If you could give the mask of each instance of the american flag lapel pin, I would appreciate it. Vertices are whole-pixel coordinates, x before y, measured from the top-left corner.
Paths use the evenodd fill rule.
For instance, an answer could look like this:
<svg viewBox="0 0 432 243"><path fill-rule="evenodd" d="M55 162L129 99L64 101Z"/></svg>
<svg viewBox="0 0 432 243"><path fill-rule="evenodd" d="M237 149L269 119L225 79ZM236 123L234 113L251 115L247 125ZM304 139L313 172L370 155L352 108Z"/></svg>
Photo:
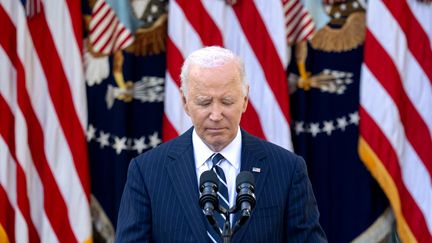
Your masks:
<svg viewBox="0 0 432 243"><path fill-rule="evenodd" d="M253 167L252 170L252 172L260 173L261 172L261 168L255 167Z"/></svg>

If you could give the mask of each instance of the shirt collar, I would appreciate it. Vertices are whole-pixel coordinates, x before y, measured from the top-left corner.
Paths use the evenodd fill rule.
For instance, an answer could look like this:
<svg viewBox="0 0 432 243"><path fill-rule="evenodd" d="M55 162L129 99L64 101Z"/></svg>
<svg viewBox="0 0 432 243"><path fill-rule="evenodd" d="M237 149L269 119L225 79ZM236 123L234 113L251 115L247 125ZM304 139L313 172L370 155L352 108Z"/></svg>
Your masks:
<svg viewBox="0 0 432 243"><path fill-rule="evenodd" d="M237 170L238 170L240 166L241 154L241 150L242 138L240 129L239 127L236 136L230 144L229 144L222 150L219 153L223 155L226 160ZM194 149L195 162L196 168L200 168L208 159L211 155L216 153L210 149L202 140L198 135L194 128L192 136L192 140Z"/></svg>

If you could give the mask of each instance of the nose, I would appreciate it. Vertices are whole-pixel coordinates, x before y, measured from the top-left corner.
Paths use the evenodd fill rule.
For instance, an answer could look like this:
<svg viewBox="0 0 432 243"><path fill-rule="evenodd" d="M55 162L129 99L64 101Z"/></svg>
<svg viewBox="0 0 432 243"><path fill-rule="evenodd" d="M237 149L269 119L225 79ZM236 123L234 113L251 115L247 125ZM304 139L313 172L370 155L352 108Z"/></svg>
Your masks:
<svg viewBox="0 0 432 243"><path fill-rule="evenodd" d="M223 119L223 115L222 110L220 107L216 106L214 106L211 111L209 116L210 120L215 121L219 121Z"/></svg>

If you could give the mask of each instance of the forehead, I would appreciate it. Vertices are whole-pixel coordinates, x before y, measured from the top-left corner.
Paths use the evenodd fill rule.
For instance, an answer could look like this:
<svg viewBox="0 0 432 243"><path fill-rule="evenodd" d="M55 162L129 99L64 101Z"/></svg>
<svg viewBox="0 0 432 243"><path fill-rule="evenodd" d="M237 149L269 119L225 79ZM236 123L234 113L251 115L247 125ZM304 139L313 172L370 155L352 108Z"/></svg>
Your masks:
<svg viewBox="0 0 432 243"><path fill-rule="evenodd" d="M238 67L231 61L219 66L213 67L203 67L196 65L191 65L189 72L188 79L188 85L190 89L198 88L209 89L213 88L220 89L226 87L232 89L236 89L237 86L241 87L242 83L241 76Z"/></svg>

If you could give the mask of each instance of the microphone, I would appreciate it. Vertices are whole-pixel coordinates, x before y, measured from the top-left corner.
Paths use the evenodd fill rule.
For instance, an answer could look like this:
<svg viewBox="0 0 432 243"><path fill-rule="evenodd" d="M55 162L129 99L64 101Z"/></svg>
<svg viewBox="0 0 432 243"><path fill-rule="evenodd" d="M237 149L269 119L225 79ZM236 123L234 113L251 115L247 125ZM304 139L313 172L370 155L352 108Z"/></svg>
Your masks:
<svg viewBox="0 0 432 243"><path fill-rule="evenodd" d="M204 214L211 217L213 215L213 211L219 207L217 192L218 190L217 181L218 183L217 175L212 170L208 170L203 172L200 177L200 190L201 194L199 199L199 203L201 207L204 211Z"/></svg>
<svg viewBox="0 0 432 243"><path fill-rule="evenodd" d="M241 217L238 222L239 226L243 225L248 219L251 215L251 211L255 206L256 200L254 192L255 182L254 177L252 173L248 171L244 171L239 173L236 179L236 189L237 193L236 204L239 208L241 212Z"/></svg>

